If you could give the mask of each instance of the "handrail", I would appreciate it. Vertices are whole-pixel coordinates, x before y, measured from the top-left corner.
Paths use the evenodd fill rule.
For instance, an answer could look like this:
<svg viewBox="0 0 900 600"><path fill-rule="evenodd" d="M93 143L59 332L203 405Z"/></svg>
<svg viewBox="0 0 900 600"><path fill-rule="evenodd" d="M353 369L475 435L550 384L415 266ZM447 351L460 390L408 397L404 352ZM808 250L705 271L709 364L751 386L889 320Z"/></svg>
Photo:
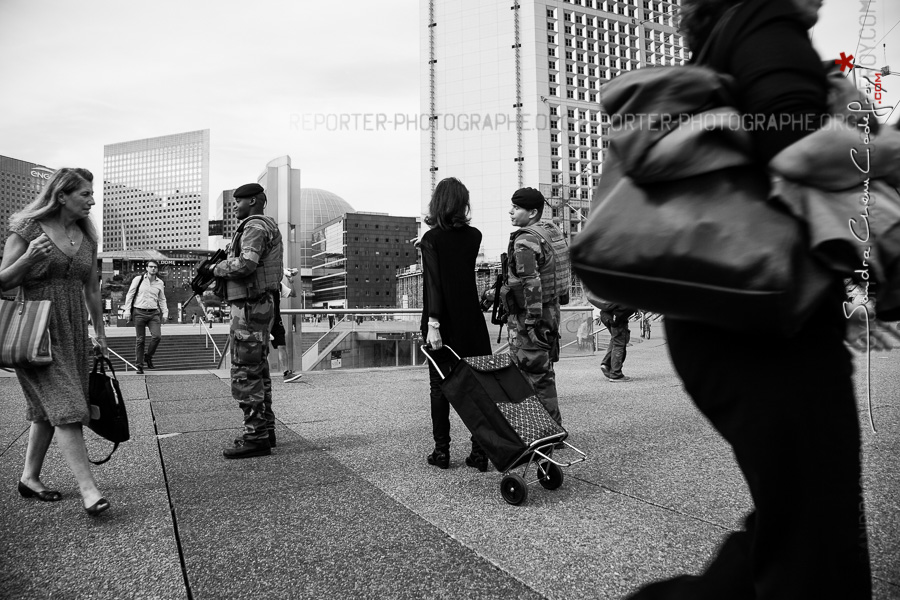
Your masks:
<svg viewBox="0 0 900 600"><path fill-rule="evenodd" d="M125 371L127 372L129 366L136 370L137 370L137 367L126 359L113 350L107 346L107 351L126 364ZM89 336L92 341L96 342L96 336Z"/></svg>
<svg viewBox="0 0 900 600"><path fill-rule="evenodd" d="M387 314L414 315L421 315L423 309L419 308L352 308L348 309L338 308L333 309L289 308L280 308L281 314L305 315L326 315L330 314L339 315L383 315ZM593 306L589 305L575 306L560 306L562 312L584 312L593 310Z"/></svg>
<svg viewBox="0 0 900 600"><path fill-rule="evenodd" d="M217 357L221 359L223 352L219 350L217 345L210 331L211 327L204 326L205 320L200 316L199 321L201 326L207 338L207 343L212 342L214 351L213 357L214 361Z"/></svg>

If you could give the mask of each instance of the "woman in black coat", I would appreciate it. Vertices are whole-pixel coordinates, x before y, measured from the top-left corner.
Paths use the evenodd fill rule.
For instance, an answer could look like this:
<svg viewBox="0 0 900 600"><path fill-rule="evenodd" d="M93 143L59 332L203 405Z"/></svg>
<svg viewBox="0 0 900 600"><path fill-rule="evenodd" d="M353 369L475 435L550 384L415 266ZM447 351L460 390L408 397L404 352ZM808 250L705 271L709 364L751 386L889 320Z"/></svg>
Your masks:
<svg viewBox="0 0 900 600"><path fill-rule="evenodd" d="M475 276L475 264L483 236L479 230L468 225L470 208L468 189L456 177L441 180L434 190L425 222L432 228L424 234L419 244L424 269L423 312L421 327L422 335L435 351L446 345L453 349L460 357L490 355L491 351L489 336L480 305ZM428 463L444 469L448 468L450 440L449 402L441 391L441 378L434 366L429 362L431 409L435 449L427 458ZM473 438L471 454L466 459L467 465L485 472L488 460Z"/></svg>

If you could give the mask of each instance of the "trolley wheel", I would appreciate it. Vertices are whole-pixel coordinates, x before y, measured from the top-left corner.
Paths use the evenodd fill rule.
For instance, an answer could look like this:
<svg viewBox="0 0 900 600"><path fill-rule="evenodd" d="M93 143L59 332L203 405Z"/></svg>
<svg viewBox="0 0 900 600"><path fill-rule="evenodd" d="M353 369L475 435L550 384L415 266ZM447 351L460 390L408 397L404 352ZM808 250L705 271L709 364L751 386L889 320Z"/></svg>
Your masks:
<svg viewBox="0 0 900 600"><path fill-rule="evenodd" d="M527 499L528 493L528 487L523 477L517 474L511 474L504 477L501 481L501 494L506 502L512 505L518 505L523 503Z"/></svg>
<svg viewBox="0 0 900 600"><path fill-rule="evenodd" d="M546 475L540 475L539 480L541 486L548 490L553 490L557 489L562 485L564 478L562 470L559 466L553 463L547 462L542 466ZM542 473L540 467L538 470L539 474Z"/></svg>

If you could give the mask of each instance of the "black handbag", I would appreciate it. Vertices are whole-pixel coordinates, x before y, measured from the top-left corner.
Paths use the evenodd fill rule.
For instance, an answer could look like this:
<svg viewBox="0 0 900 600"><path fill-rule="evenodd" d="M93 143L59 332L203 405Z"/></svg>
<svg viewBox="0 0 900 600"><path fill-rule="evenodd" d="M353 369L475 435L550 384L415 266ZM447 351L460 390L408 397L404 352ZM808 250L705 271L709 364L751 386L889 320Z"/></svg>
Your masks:
<svg viewBox="0 0 900 600"><path fill-rule="evenodd" d="M108 461L121 443L130 439L129 424L124 400L112 364L106 356L97 356L94 360L93 369L89 376L89 399L91 418L88 427L98 435L114 443L114 447L108 456L103 460L90 462L97 465L102 464ZM106 374L107 365L112 376Z"/></svg>
<svg viewBox="0 0 900 600"><path fill-rule="evenodd" d="M751 157L748 133L732 125L741 115L729 106L730 78L704 66L645 68L621 76L607 85L603 103L615 119L630 114L660 115L658 122L642 122L612 129L610 152L586 228L576 237L571 249L573 268L591 292L611 301L686 320L702 322L737 331L766 331L788 336L797 331L835 283L835 277L810 252L806 225L770 198L769 174Z"/></svg>

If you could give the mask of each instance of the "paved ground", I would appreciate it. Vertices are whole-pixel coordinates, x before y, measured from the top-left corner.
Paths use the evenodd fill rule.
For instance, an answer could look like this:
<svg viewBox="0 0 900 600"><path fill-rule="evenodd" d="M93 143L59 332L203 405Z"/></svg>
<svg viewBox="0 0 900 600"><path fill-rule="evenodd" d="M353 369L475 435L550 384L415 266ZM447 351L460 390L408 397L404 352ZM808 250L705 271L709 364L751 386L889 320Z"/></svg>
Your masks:
<svg viewBox="0 0 900 600"><path fill-rule="evenodd" d="M572 443L589 453L588 461L565 470L565 484L555 492L532 487L526 506L510 507L500 498L498 472L479 473L464 466L468 434L454 416L451 469L441 472L423 462L431 444L425 368L310 373L298 384L276 384L279 445L272 457L226 462L220 452L238 434L239 412L229 395L227 376L224 372L177 372L122 376L134 436L109 463L94 470L113 508L101 518L91 519L83 512L75 484L56 447L50 448L44 481L63 492L65 501L49 504L21 499L13 488L22 466L26 437L21 394L14 378L0 378L0 481L8 482L0 491L0 597L7 598L619 598L647 580L700 569L723 536L736 526L749 505L747 490L727 448L693 408L672 371L660 327L654 327L654 340L631 347L625 371L636 379L629 384L610 384L597 377L599 357L563 359L558 368L563 413ZM900 599L900 409L900 353L871 355L871 395L878 434L865 427L865 483L877 599ZM857 376L861 418L867 423L864 373ZM90 434L90 454L98 457L105 445Z"/></svg>

